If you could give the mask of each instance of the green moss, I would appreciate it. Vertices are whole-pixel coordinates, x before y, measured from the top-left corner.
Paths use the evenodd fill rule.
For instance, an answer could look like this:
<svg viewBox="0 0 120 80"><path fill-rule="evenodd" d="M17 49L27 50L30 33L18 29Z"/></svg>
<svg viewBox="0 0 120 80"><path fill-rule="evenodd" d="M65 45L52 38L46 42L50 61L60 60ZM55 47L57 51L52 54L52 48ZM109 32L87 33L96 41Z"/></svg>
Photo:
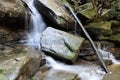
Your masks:
<svg viewBox="0 0 120 80"><path fill-rule="evenodd" d="M4 76L6 75L0 74L0 80L9 80L8 77Z"/></svg>
<svg viewBox="0 0 120 80"><path fill-rule="evenodd" d="M111 22L105 21L98 21L100 22L95 22L91 23L87 26L90 26L88 27L89 31L96 35L111 35L112 33L111 26ZM92 30L92 31L91 32L91 30Z"/></svg>
<svg viewBox="0 0 120 80"><path fill-rule="evenodd" d="M72 52L71 55L67 55L66 58L72 60L73 60L78 56L76 54L78 53Z"/></svg>
<svg viewBox="0 0 120 80"><path fill-rule="evenodd" d="M99 35L99 39L102 40L108 40L109 38L109 37L101 35L100 37Z"/></svg>
<svg viewBox="0 0 120 80"><path fill-rule="evenodd" d="M115 35L110 36L110 38L109 39L113 41L116 41L120 43L120 34Z"/></svg>
<svg viewBox="0 0 120 80"><path fill-rule="evenodd" d="M89 24L89 26L92 26L97 28L98 27L106 29L111 29L111 22L105 21L100 21L98 22L94 22Z"/></svg>
<svg viewBox="0 0 120 80"><path fill-rule="evenodd" d="M113 1L113 5L112 8L113 10L111 14L112 16L113 14L115 19L116 17L116 20L120 20L120 0L115 0L117 1Z"/></svg>
<svg viewBox="0 0 120 80"><path fill-rule="evenodd" d="M58 20L57 20L59 24L65 24L66 22L64 18L58 17Z"/></svg>

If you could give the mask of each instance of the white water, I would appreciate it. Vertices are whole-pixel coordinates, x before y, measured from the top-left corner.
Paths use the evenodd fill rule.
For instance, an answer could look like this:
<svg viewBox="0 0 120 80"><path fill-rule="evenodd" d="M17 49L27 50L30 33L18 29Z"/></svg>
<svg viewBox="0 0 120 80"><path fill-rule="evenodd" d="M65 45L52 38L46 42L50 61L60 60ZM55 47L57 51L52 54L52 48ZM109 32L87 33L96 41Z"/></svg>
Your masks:
<svg viewBox="0 0 120 80"><path fill-rule="evenodd" d="M56 61L50 57L46 57L46 59L48 63L45 65L49 66L54 69L59 70L63 70L69 72L78 74L79 77L83 80L102 80L105 73L99 66L95 65L74 65L70 66L72 65L68 65L61 63L60 63ZM34 46L32 47L36 47L40 49L41 48L40 45L40 36L42 32L43 32L46 27L46 26L40 14L36 9L34 6L34 0L23 0L28 6L30 9L32 13L31 12L30 21L30 25L29 25L32 29L28 36L28 44ZM114 56L110 53L104 50L101 50L101 47L99 47L99 50L102 54L105 60L106 59L110 59L114 62L112 63L120 63L116 60L115 60Z"/></svg>
<svg viewBox="0 0 120 80"><path fill-rule="evenodd" d="M111 60L113 64L120 64L120 61L116 60L112 53L107 51L106 47L101 47L101 44L98 44L98 49L102 55L104 60L107 59L107 60Z"/></svg>
<svg viewBox="0 0 120 80"><path fill-rule="evenodd" d="M89 65L91 64L85 65L74 65L70 66L72 65L67 65L56 61L50 57L46 57L47 63L46 65L54 69L59 70L68 71L66 72L74 73L78 74L78 75L81 79L82 80L102 80L105 74L105 72L100 68L102 67L93 64ZM116 60L114 56L113 57L112 53L108 52L105 47L103 48L101 48L101 44L99 44L98 47L98 49L103 57L103 59L105 59L112 60L113 64L120 64L120 62Z"/></svg>
<svg viewBox="0 0 120 80"><path fill-rule="evenodd" d="M67 71L67 72L79 74L77 75L83 80L102 80L105 73L103 70L102 72L102 70L99 66L91 64L92 65L68 65L58 62L57 62L53 59L50 57L46 57L46 59L48 63L46 65L54 69L59 70Z"/></svg>
<svg viewBox="0 0 120 80"><path fill-rule="evenodd" d="M34 5L34 0L23 0L28 6L31 11L30 19L30 23L29 26L31 29L30 33L28 35L28 39L27 43L30 45L31 45L36 48L40 48L39 49L41 48L40 43L40 37L42 32L46 29L46 25L43 20L41 15L40 14L36 9Z"/></svg>

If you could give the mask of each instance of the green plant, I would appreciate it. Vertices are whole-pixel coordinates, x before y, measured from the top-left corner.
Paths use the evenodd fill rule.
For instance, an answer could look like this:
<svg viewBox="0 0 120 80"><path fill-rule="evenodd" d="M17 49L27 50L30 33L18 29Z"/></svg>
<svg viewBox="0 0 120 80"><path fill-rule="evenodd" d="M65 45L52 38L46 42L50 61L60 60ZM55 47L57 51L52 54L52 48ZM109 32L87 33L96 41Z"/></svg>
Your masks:
<svg viewBox="0 0 120 80"><path fill-rule="evenodd" d="M120 0L117 0L113 2L112 10L113 9L112 15L114 15L115 19L120 20Z"/></svg>

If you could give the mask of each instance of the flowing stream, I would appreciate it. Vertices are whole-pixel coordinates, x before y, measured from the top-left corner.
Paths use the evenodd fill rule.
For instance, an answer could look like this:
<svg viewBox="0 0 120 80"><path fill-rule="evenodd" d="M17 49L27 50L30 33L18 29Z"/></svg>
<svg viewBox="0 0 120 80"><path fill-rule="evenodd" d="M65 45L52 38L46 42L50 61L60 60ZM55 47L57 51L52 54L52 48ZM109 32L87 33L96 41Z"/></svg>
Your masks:
<svg viewBox="0 0 120 80"><path fill-rule="evenodd" d="M75 73L78 74L79 77L83 80L102 80L105 73L99 66L91 64L92 65L87 64L89 65L67 65L56 61L50 57L46 56L47 65L46 63L46 65L54 69L59 70L63 70L71 73ZM39 49L41 48L40 43L40 37L42 32L46 29L46 25L43 20L41 15L40 14L36 9L34 5L34 0L23 0L28 6L31 12L30 21L29 27L31 27L31 30L29 34L28 35L28 42L27 40L28 44L29 44L36 48L40 48ZM105 60L106 59L110 59L114 62L112 63L115 63L119 64L119 61L116 61L113 55L110 53L106 51L101 49L100 45L99 48L98 46L99 50L102 54Z"/></svg>

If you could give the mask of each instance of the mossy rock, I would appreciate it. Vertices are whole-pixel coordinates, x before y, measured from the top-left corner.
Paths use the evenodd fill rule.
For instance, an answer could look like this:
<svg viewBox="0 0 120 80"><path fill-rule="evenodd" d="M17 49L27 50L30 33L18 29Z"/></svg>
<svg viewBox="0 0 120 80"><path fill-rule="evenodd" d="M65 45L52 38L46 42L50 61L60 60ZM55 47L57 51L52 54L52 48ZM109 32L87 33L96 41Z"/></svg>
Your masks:
<svg viewBox="0 0 120 80"><path fill-rule="evenodd" d="M118 45L120 45L120 32L119 34L113 35L112 34L109 38L109 40L117 44Z"/></svg>
<svg viewBox="0 0 120 80"><path fill-rule="evenodd" d="M0 75L0 80L9 80L5 75L1 74Z"/></svg>
<svg viewBox="0 0 120 80"><path fill-rule="evenodd" d="M92 37L95 39L99 39L97 40L101 39L104 39L105 36L108 36L112 34L111 23L112 22L104 21L100 21L96 22L93 22L88 24L86 28L86 29L91 36Z"/></svg>
<svg viewBox="0 0 120 80"><path fill-rule="evenodd" d="M79 6L79 11L77 11L87 18L91 20L92 19L95 17L96 13L94 9L93 8L92 3L86 3L86 4Z"/></svg>
<svg viewBox="0 0 120 80"><path fill-rule="evenodd" d="M25 77L27 78L23 78L26 80L38 70L40 65L41 59L34 51L33 53L33 49L26 46L17 46L15 47L13 48L15 49L6 49L0 52L0 54L2 53L2 56L1 54L0 57L0 80L18 80L20 79L16 79L20 77ZM34 57L32 57L32 56L34 52ZM29 55L28 53L29 51Z"/></svg>
<svg viewBox="0 0 120 80"><path fill-rule="evenodd" d="M67 60L69 60L68 62L74 62L75 61L77 57L82 44L84 40L84 38L76 36L73 35L63 31L59 30L49 27L42 33L41 42L41 46L43 51L48 52L45 54L47 54L58 57L63 59L67 59L65 61L67 62Z"/></svg>

